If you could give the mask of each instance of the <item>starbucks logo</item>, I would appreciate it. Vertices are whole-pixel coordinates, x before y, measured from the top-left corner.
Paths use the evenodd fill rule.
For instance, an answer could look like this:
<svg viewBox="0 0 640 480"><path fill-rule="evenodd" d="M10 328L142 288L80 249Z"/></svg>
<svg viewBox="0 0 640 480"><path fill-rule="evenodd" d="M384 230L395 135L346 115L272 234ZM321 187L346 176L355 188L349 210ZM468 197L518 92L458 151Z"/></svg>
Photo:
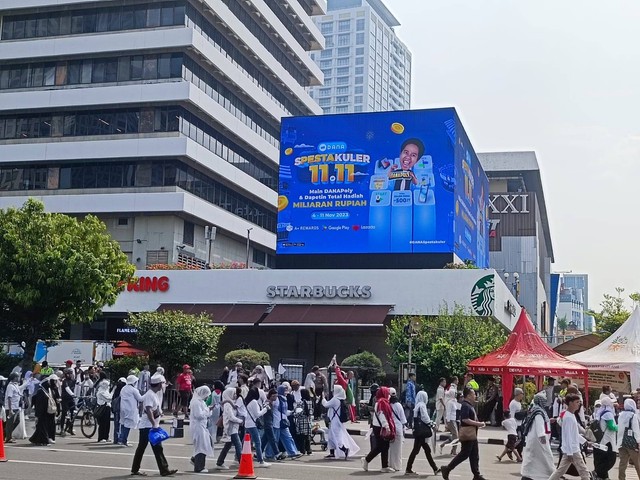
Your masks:
<svg viewBox="0 0 640 480"><path fill-rule="evenodd" d="M474 285L471 292L471 301L474 311L480 316L493 316L494 290L494 275L490 274L479 279Z"/></svg>

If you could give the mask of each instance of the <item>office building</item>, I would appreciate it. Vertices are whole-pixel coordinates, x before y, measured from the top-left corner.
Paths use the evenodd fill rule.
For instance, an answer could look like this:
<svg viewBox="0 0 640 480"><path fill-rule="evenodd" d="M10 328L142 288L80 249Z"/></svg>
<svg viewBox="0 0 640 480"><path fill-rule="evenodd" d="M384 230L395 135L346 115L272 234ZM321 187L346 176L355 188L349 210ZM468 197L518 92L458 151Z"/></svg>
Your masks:
<svg viewBox="0 0 640 480"><path fill-rule="evenodd" d="M323 83L322 72L309 56L309 51L323 49L324 40L312 17L326 13L326 0L174 0L168 1L2 0L0 8L0 208L21 205L30 196L42 199L47 210L81 216L91 213L100 217L136 267L180 261L202 267L210 260L215 263L245 262L250 241L250 265L271 267L275 250L280 120L283 116L323 113L305 88Z"/></svg>
<svg viewBox="0 0 640 480"><path fill-rule="evenodd" d="M315 17L314 21L319 27L326 43L324 51L311 53L311 56L323 71L324 85L310 88L310 93L326 113L344 113L409 109L411 97L411 53L396 35L394 28L401 25L381 0L329 0L327 15Z"/></svg>
<svg viewBox="0 0 640 480"><path fill-rule="evenodd" d="M551 265L554 260L553 248L540 170L535 152L496 152L477 154L489 180L489 266L502 273L505 282L512 290L521 305L526 308L535 327L541 335L547 335L555 331L550 311Z"/></svg>

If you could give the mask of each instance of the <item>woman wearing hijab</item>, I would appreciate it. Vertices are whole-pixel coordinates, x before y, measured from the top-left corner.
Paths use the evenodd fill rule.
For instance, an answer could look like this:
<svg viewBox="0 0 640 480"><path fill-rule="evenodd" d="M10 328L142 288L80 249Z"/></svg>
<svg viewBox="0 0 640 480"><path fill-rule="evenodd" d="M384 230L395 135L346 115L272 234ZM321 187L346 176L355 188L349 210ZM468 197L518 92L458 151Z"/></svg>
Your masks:
<svg viewBox="0 0 640 480"><path fill-rule="evenodd" d="M235 387L227 387L222 394L223 437L226 441L216 463L216 469L221 470L227 470L230 468L224 464L226 456L232 446L235 447L235 457L237 462L240 462L242 450L242 445L238 434L240 426L244 421L242 418L237 416L237 403L236 405L237 396Z"/></svg>
<svg viewBox="0 0 640 480"><path fill-rule="evenodd" d="M109 382L106 378L106 374L101 371L100 374L100 378L96 386L96 399L98 408L96 410L96 420L98 424L98 443L107 443L109 439L111 416L111 408L112 394L109 390Z"/></svg>
<svg viewBox="0 0 640 480"><path fill-rule="evenodd" d="M286 396L290 389L288 382L284 382L277 388L278 398L272 410L273 414L273 426L276 443L281 442L286 451L286 458L293 459L297 459L303 455L297 449L289 428L290 421L288 417L289 416L288 405ZM279 459L284 459L280 454Z"/></svg>
<svg viewBox="0 0 640 480"><path fill-rule="evenodd" d="M530 409L522 425L523 434L525 438L525 444L522 455L523 461L521 469L522 480L547 480L555 471L550 443L550 421L546 409L547 399L547 395L545 391L541 391L534 396L533 401L533 405Z"/></svg>
<svg viewBox="0 0 640 480"><path fill-rule="evenodd" d="M51 383L57 381L57 376L53 381L50 377L41 381L40 386L32 398L34 414L36 419L36 424L34 434L28 439L32 443L41 446L47 446L52 444L51 440L51 435L55 435L55 413L48 413L49 398L51 397Z"/></svg>
<svg viewBox="0 0 640 480"><path fill-rule="evenodd" d="M190 403L190 426L194 448L194 453L191 458L191 462L194 466L194 472L199 473L209 473L205 466L206 456L213 456L214 451L211 437L207 428L207 422L211 414L211 408L206 405L205 401L211 394L211 390L205 385L196 389Z"/></svg>
<svg viewBox="0 0 640 480"><path fill-rule="evenodd" d="M626 480L626 470L630 461L632 463L639 478L640 476L640 454L638 451L638 443L640 440L640 421L638 417L635 400L629 398L624 401L624 409L619 415L618 420L618 424L617 444L619 452L619 480Z"/></svg>
<svg viewBox="0 0 640 480"><path fill-rule="evenodd" d="M417 435L414 432L414 445L409 457L405 473L405 475L419 475L414 471L412 470L413 464L416 457L419 454L421 447L424 451L426 457L436 476L440 471L433 459L427 436ZM414 409L414 419L419 419L431 428L431 420L427 411L428 396L426 392L422 390L416 394L416 403Z"/></svg>
<svg viewBox="0 0 640 480"><path fill-rule="evenodd" d="M594 474L599 480L605 480L609 478L608 473L616 462L618 446L617 439L617 434L618 428L615 421L613 402L609 397L601 397L602 409L599 414L600 427L604 433L602 438L599 443L601 448L593 448Z"/></svg>
<svg viewBox="0 0 640 480"><path fill-rule="evenodd" d="M207 424L207 428L210 434L214 444L216 443L218 438L222 435L222 427L218 428L218 422L222 414L221 401L222 392L225 390L224 384L220 380L216 380L213 386L213 390L205 402L211 409L212 414L209 418Z"/></svg>
<svg viewBox="0 0 640 480"><path fill-rule="evenodd" d="M296 430L298 434L298 442L300 450L308 455L312 454L311 447L311 442L312 430L311 421L313 417L313 401L309 390L305 389L301 389L301 401L296 404L295 408L294 417L296 424Z"/></svg>
<svg viewBox="0 0 640 480"><path fill-rule="evenodd" d="M339 385L333 385L333 396L330 400L322 399L322 405L326 410L328 418L330 422L328 436L327 440L330 453L326 458L343 458L346 460L351 456L355 455L359 450L358 446L348 433L345 424L340 421L340 413L343 402L346 402L346 391Z"/></svg>
<svg viewBox="0 0 640 480"><path fill-rule="evenodd" d="M391 406L389 402L389 389L386 387L380 387L376 393L376 403L374 409L372 421L373 434L376 442L375 446L366 457L362 459L362 466L363 470L368 471L369 463L379 454L381 455L382 473L391 473L395 470L389 467L388 459L390 442L396 434L395 427L393 420L393 414ZM385 438L381 434L383 429L390 431L390 436Z"/></svg>
<svg viewBox="0 0 640 480"><path fill-rule="evenodd" d="M396 471L402 470L402 445L404 441L404 427L407 422L403 407L397 396L397 392L394 388L390 388L390 399L389 399L393 415L393 421L395 425L396 436L395 441L390 444L389 455L389 466Z"/></svg>
<svg viewBox="0 0 640 480"><path fill-rule="evenodd" d="M139 412L139 402L142 402L142 397L136 387L138 380L137 375L129 375L126 379L126 384L122 389L120 393L120 434L118 444L126 447L131 446L128 442L128 436L131 429L137 428L140 417Z"/></svg>

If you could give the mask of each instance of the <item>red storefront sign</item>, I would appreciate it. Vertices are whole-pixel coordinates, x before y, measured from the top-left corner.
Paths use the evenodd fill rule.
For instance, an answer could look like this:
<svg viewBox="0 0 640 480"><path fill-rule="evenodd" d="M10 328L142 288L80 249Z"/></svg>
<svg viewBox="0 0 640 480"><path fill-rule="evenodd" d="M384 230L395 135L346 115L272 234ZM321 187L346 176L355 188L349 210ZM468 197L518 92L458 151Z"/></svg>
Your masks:
<svg viewBox="0 0 640 480"><path fill-rule="evenodd" d="M168 276L156 277L157 276L149 277L142 276L144 277L139 277L134 281L127 284L127 291L140 292L165 292L169 290L169 280Z"/></svg>

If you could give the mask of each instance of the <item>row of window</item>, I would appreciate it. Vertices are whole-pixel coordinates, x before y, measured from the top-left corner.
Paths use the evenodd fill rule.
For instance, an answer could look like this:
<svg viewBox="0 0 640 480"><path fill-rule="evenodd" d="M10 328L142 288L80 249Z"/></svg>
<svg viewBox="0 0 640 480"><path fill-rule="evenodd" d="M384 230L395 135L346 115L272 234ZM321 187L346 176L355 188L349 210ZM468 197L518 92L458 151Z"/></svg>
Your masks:
<svg viewBox="0 0 640 480"><path fill-rule="evenodd" d="M323 22L320 27L322 35L326 35L334 33L334 22ZM338 20L338 32L350 32L352 28L351 25L351 20ZM356 31L363 31L365 28L365 19L356 19Z"/></svg>
<svg viewBox="0 0 640 480"><path fill-rule="evenodd" d="M274 13L289 32L306 52L310 49L310 43L306 37L294 26L294 19L292 15L283 8L279 7L279 3L275 0L264 0L267 5Z"/></svg>
<svg viewBox="0 0 640 480"><path fill-rule="evenodd" d="M48 113L0 117L0 139L61 137L68 136L85 136L110 135L180 131L220 157L272 189L277 190L277 170L266 165L248 151L217 131L206 122L180 107L158 107L138 109L70 112L58 115Z"/></svg>
<svg viewBox="0 0 640 480"><path fill-rule="evenodd" d="M0 116L0 139L61 137L68 136L79 136L110 135L178 131L179 127L179 113L176 107L156 107L158 108L93 111L85 111L67 112L57 115L49 113L29 114L22 114L18 116Z"/></svg>
<svg viewBox="0 0 640 480"><path fill-rule="evenodd" d="M0 66L0 90L49 86L58 86L97 83L101 83L178 78L182 77L182 53L172 54L144 55L51 62L45 62L15 65L8 65Z"/></svg>
<svg viewBox="0 0 640 480"><path fill-rule="evenodd" d="M206 18L192 6L188 4L187 9L187 26L193 29L202 35L218 50L270 98L278 105L290 115L306 115L309 111L301 108L278 89L272 81L264 75L260 69L251 61L245 57L243 53L230 41L223 35L217 27L208 22Z"/></svg>
<svg viewBox="0 0 640 480"><path fill-rule="evenodd" d="M272 211L249 199L202 173L178 161L141 160L128 162L95 162L70 165L58 165L11 167L0 168L0 191L78 189L148 187L177 186L203 199L270 231L275 232L276 224L276 216Z"/></svg>
<svg viewBox="0 0 640 480"><path fill-rule="evenodd" d="M184 2L164 2L159 4L108 7L35 14L5 16L3 20L1 39L6 40L22 39L114 31L149 28L164 26L185 25L185 9Z"/></svg>
<svg viewBox="0 0 640 480"><path fill-rule="evenodd" d="M275 147L279 149L279 129L262 117L203 67L187 57L185 64L185 79L192 83L250 128Z"/></svg>

